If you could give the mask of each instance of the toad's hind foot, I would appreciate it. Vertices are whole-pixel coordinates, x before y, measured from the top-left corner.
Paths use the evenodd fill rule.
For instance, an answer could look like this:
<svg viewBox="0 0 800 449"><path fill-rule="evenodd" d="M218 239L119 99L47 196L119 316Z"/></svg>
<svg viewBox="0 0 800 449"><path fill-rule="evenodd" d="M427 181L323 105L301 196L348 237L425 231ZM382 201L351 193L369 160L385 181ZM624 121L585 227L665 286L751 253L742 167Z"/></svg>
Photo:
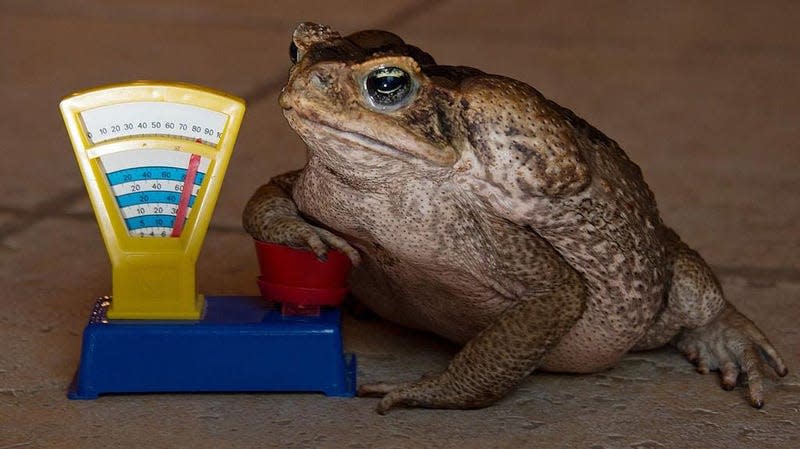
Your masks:
<svg viewBox="0 0 800 449"><path fill-rule="evenodd" d="M718 317L706 325L698 328L685 330L675 338L674 343L697 368L698 372L705 374L711 371L719 371L723 389L732 390L740 378L746 379L748 388L748 399L751 405L760 409L764 403L764 377L769 373L764 364L764 360L781 378L787 374L788 370L783 360L763 333L747 318L736 310L732 305L728 304Z"/></svg>

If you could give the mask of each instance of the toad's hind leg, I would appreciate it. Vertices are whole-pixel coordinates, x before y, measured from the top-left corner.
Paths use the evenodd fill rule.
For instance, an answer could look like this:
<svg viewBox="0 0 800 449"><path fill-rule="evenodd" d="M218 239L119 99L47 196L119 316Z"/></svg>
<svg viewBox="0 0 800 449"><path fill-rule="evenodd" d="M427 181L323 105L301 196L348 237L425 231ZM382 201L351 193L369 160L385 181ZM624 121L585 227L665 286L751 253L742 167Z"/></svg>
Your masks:
<svg viewBox="0 0 800 449"><path fill-rule="evenodd" d="M697 328L708 323L722 312L726 303L720 284L710 268L698 253L690 248L669 229L674 257L672 278L665 306L647 332L637 343L633 350L647 350L664 346L684 328Z"/></svg>
<svg viewBox="0 0 800 449"><path fill-rule="evenodd" d="M672 280L665 307L645 336L637 344L634 350L655 348L671 341L689 360L697 365L698 372L720 371L722 388L732 390L740 377L747 379L749 401L755 408L763 405L763 379L766 373L761 362L763 358L779 376L787 375L785 363L769 341L755 324L739 312L725 300L720 284L709 267L697 252L691 250L672 233L676 251Z"/></svg>
<svg viewBox="0 0 800 449"><path fill-rule="evenodd" d="M379 383L360 386L359 396L383 396L378 406L378 412L382 414L396 406L439 408L478 408L487 406L501 397L539 366L546 353L555 346L581 316L585 307L585 291L582 283L577 280L566 285L561 285L547 293L539 293L533 297L518 301L507 309L495 322L469 341L455 357L444 372L426 376L418 381L402 384Z"/></svg>

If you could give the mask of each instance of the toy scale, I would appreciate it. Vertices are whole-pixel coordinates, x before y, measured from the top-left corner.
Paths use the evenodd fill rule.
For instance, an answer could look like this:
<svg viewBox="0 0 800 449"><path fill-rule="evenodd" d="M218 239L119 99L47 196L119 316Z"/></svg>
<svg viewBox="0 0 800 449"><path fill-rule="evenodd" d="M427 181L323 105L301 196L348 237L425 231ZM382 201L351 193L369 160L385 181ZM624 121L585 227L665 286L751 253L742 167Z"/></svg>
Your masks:
<svg viewBox="0 0 800 449"><path fill-rule="evenodd" d="M353 396L355 391L355 356L343 353L340 328L341 316L338 308L313 306L313 298L301 304L310 313L290 314L261 297L198 295L195 267L245 111L244 101L231 95L188 84L143 81L95 88L66 97L60 107L112 266L112 295L97 299L84 332L80 364L67 396L72 399L93 399L104 393L272 391L313 391L335 396ZM284 290L290 298L293 291L312 291L297 285Z"/></svg>

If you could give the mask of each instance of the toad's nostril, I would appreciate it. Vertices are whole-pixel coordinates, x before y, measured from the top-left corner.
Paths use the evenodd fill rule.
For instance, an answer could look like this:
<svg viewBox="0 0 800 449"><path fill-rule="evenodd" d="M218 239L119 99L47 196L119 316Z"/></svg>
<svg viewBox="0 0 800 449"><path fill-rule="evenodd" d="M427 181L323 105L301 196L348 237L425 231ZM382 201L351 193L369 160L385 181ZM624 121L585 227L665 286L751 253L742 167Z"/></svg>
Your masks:
<svg viewBox="0 0 800 449"><path fill-rule="evenodd" d="M281 92L278 99L280 105L282 109L287 110L293 109L292 108L292 103L289 97L289 94L286 88L287 87L284 87Z"/></svg>

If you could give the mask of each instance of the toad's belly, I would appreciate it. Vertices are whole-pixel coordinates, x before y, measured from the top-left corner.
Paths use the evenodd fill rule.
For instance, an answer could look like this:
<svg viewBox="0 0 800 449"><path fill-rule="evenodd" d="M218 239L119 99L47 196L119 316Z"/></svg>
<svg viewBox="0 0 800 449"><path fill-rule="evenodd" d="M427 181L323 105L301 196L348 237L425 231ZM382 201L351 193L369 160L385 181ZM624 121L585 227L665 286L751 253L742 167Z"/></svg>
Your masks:
<svg viewBox="0 0 800 449"><path fill-rule="evenodd" d="M498 295L493 291L481 285L467 275L456 272L437 272L429 268L425 270L406 265L397 269L380 268L367 256L362 253L363 263L352 272L349 280L352 291L359 301L383 318L407 327L431 332L459 344L465 344L487 326L499 318L513 301Z"/></svg>
<svg viewBox="0 0 800 449"><path fill-rule="evenodd" d="M606 322L607 316L604 310L589 306L582 317L562 339L557 346L547 354L540 369L553 372L586 373L597 372L614 366L643 336L652 320L652 314L642 313L642 318L645 323L619 321L610 325Z"/></svg>

